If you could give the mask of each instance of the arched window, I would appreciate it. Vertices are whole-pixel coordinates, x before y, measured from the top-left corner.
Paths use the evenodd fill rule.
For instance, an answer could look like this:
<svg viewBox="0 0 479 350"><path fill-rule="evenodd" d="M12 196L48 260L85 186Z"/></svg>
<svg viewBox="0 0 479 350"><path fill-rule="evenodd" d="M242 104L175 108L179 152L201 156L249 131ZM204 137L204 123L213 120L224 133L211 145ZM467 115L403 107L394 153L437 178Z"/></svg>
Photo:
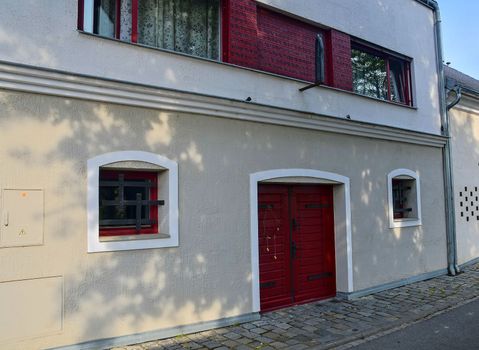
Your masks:
<svg viewBox="0 0 479 350"><path fill-rule="evenodd" d="M388 195L389 217L390 228L400 227L417 226L421 225L421 214L420 185L419 176L416 172L406 169L397 169L388 174Z"/></svg>
<svg viewBox="0 0 479 350"><path fill-rule="evenodd" d="M137 151L123 151L104 154L88 160L88 252L92 252L169 247L178 246L178 170L177 163L161 156L152 153Z"/></svg>

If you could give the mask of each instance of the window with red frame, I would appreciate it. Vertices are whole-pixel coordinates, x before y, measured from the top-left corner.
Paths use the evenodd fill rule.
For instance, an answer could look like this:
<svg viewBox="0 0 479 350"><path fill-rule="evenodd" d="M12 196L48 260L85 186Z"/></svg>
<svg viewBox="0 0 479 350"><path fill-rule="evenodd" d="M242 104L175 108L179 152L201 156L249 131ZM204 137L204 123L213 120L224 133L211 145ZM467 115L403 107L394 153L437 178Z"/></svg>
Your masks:
<svg viewBox="0 0 479 350"><path fill-rule="evenodd" d="M170 50L215 60L219 60L220 50L220 0L85 0L79 0L79 10L78 29L103 36L148 46Z"/></svg>
<svg viewBox="0 0 479 350"><path fill-rule="evenodd" d="M353 91L359 94L412 106L411 74L410 65L410 60L403 58L356 43L352 43L351 56L353 79Z"/></svg>
<svg viewBox="0 0 479 350"><path fill-rule="evenodd" d="M158 206L164 204L164 200L158 200L158 174L154 172L137 171L105 170L100 169L99 190L99 216L100 236L118 236L127 235L158 234Z"/></svg>

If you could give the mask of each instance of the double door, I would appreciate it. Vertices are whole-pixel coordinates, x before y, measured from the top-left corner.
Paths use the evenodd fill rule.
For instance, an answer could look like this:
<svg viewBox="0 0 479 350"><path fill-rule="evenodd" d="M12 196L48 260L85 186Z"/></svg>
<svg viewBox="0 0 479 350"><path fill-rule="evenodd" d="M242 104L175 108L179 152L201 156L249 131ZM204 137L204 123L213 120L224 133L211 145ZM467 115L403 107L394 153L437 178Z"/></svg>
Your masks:
<svg viewBox="0 0 479 350"><path fill-rule="evenodd" d="M335 275L333 189L331 185L290 185L260 184L258 191L258 213L260 292L260 302L262 311L270 310L310 301L332 297L336 294Z"/></svg>

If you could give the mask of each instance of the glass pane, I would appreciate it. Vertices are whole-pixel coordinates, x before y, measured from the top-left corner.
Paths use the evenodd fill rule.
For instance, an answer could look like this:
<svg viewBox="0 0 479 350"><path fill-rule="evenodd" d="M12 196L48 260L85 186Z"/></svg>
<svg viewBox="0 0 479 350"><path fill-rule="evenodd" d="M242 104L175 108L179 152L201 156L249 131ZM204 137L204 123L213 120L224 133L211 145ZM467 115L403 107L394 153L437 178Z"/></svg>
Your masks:
<svg viewBox="0 0 479 350"><path fill-rule="evenodd" d="M408 218L412 218L417 217L416 208L416 191L415 180L393 179L392 183L393 197L393 203L394 219Z"/></svg>
<svg viewBox="0 0 479 350"><path fill-rule="evenodd" d="M94 33L104 36L115 38L115 29L116 7L116 0L95 0L94 23Z"/></svg>
<svg viewBox="0 0 479 350"><path fill-rule="evenodd" d="M385 59L357 49L352 49L352 58L351 56L353 73L353 91L360 94L381 99L387 99L388 92L387 89L387 80L386 63Z"/></svg>
<svg viewBox="0 0 479 350"><path fill-rule="evenodd" d="M218 59L219 55L219 0L140 0L138 11L138 42L150 46L158 47L212 59Z"/></svg>
<svg viewBox="0 0 479 350"><path fill-rule="evenodd" d="M103 205L102 201L105 200L111 201L113 200L120 201L121 196L120 187L104 186L100 186L99 193L99 214L100 220L136 220L136 205L130 204L122 206L120 205ZM123 193L124 200L132 201L136 200L137 194L141 194L143 200L149 199L149 190L144 187L124 186ZM145 205L141 209L141 219L149 219L149 207ZM121 222L115 223L114 221L104 226L136 226L133 224L126 224ZM145 182L148 180L133 180L137 182Z"/></svg>
<svg viewBox="0 0 479 350"><path fill-rule="evenodd" d="M407 84L405 80L406 74L405 63L400 61L391 59L390 62L390 80L391 88L390 86L391 96L391 100L397 102L406 103L406 88Z"/></svg>

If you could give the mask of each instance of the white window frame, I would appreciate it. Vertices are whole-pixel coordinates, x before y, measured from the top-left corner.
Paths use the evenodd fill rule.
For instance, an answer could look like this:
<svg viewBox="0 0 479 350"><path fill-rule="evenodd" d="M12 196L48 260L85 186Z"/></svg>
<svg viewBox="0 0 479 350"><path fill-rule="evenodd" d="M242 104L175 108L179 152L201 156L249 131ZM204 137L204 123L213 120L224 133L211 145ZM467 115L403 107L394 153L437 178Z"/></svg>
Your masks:
<svg viewBox="0 0 479 350"><path fill-rule="evenodd" d="M178 202L178 166L176 162L157 154L140 151L120 151L100 155L90 159L87 162L87 207L88 241L88 253L115 251L177 247L179 243L178 221L179 217ZM100 241L99 230L99 175L101 166L123 161L131 161L151 163L166 169L168 178L168 198L164 198L168 201L168 231L164 237L148 239L126 239L115 241Z"/></svg>
<svg viewBox="0 0 479 350"><path fill-rule="evenodd" d="M390 228L421 226L422 224L421 201L420 182L420 178L418 173L408 169L395 169L388 174L387 184L388 186L388 203L389 225ZM415 180L416 190L416 198L417 214L417 218L412 218L394 219L393 194L393 188L392 183L394 178L399 176L406 176L411 178Z"/></svg>

